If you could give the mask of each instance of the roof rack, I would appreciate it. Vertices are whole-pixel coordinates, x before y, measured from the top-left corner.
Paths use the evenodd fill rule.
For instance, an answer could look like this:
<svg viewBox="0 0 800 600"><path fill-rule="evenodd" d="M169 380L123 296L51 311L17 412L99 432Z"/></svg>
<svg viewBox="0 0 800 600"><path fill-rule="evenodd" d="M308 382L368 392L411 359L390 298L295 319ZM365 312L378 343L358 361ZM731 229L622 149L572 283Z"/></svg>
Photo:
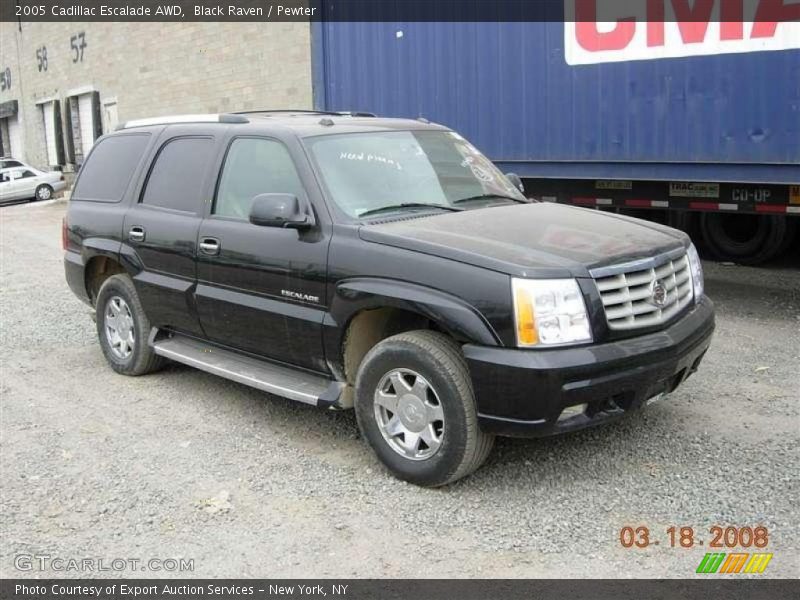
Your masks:
<svg viewBox="0 0 800 600"><path fill-rule="evenodd" d="M179 115L137 119L124 122L118 125L116 130L120 130L137 127L160 125L188 123L211 123L234 124L249 123L248 119L240 114L222 113L224 114L197 114Z"/></svg>
<svg viewBox="0 0 800 600"><path fill-rule="evenodd" d="M318 115L337 116L368 117L373 118L378 115L370 112L358 111L325 111L306 109L266 109L264 110L258 110L238 111L232 114L240 115L257 114L301 114Z"/></svg>

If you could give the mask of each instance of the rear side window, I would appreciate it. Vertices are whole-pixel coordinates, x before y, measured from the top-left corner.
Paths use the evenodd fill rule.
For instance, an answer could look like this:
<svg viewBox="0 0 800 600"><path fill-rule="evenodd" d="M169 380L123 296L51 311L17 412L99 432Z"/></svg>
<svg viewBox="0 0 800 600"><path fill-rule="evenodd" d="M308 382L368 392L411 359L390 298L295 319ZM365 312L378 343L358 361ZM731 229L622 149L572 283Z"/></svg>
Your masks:
<svg viewBox="0 0 800 600"><path fill-rule="evenodd" d="M136 168L140 161L149 140L150 134L143 133L112 136L104 139L94 146L90 156L81 169L76 187L73 193L74 199L108 202L120 202Z"/></svg>
<svg viewBox="0 0 800 600"><path fill-rule="evenodd" d="M299 197L303 196L303 186L292 159L284 145L274 140L253 138L238 138L232 143L228 152L220 181L213 214L228 217L248 219L253 198L262 193L289 193Z"/></svg>
<svg viewBox="0 0 800 600"><path fill-rule="evenodd" d="M204 178L211 160L214 145L212 138L177 138L166 143L161 149L151 169L141 201L144 204L187 212L200 213L202 206L201 194Z"/></svg>

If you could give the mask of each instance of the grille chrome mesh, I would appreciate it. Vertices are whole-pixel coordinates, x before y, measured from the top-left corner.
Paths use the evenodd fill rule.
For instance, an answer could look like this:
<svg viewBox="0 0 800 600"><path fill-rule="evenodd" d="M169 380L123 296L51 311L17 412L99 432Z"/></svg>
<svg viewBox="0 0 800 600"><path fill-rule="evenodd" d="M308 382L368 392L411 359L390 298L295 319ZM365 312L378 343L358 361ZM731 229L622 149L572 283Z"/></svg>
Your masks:
<svg viewBox="0 0 800 600"><path fill-rule="evenodd" d="M693 293L690 267L687 253L683 252L676 256L665 255L648 262L647 266L637 263L621 265L598 271L613 271L613 274L595 275L595 281L603 303L609 328L613 330L630 330L656 326L666 322L678 313L692 301ZM654 289L659 283L666 289L663 305L657 305L654 300Z"/></svg>

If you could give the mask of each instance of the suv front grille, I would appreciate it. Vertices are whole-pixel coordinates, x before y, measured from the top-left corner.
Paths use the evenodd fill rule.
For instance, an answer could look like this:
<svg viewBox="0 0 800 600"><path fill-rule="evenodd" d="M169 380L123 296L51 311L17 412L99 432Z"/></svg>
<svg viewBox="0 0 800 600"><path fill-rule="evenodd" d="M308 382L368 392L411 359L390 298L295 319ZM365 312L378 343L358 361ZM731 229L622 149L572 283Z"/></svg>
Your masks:
<svg viewBox="0 0 800 600"><path fill-rule="evenodd" d="M693 293L690 266L685 250L676 251L650 259L602 268L591 271L602 299L609 328L613 330L630 330L657 326L666 322L678 313L692 301ZM662 285L664 290L658 289Z"/></svg>

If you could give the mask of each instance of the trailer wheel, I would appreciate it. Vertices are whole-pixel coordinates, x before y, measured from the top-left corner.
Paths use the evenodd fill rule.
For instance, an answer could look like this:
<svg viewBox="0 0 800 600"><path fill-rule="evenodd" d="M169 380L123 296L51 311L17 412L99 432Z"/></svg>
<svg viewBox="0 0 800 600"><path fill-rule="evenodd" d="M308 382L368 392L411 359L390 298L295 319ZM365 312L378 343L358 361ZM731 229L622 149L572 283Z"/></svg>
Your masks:
<svg viewBox="0 0 800 600"><path fill-rule="evenodd" d="M702 213L700 220L700 227L706 247L717 259L750 265L760 264L775 257L788 247L794 235L794 223L789 223L787 217L771 215L743 215L712 213Z"/></svg>

